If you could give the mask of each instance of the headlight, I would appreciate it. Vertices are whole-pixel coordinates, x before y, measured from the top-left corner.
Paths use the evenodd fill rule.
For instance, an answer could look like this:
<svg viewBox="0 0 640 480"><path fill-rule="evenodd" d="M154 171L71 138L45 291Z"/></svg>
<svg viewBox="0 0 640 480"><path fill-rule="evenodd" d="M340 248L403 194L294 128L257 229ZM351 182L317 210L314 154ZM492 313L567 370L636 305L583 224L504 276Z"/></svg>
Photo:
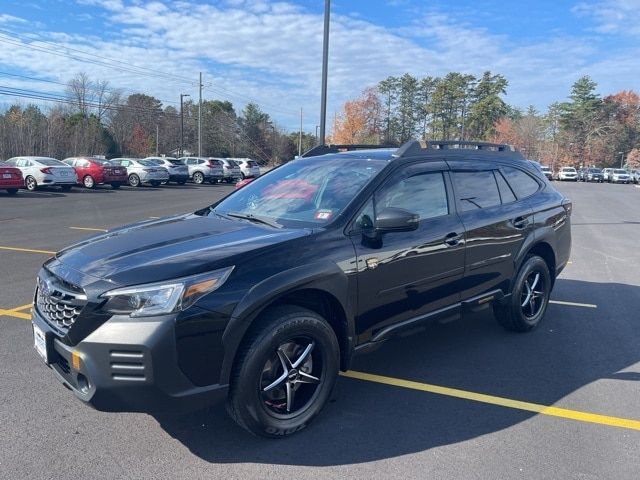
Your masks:
<svg viewBox="0 0 640 480"><path fill-rule="evenodd" d="M121 288L109 291L100 296L108 300L102 308L103 311L114 314L128 314L132 317L139 317L166 314L187 309L203 296L214 291L224 284L234 268L233 266L211 272L164 282Z"/></svg>

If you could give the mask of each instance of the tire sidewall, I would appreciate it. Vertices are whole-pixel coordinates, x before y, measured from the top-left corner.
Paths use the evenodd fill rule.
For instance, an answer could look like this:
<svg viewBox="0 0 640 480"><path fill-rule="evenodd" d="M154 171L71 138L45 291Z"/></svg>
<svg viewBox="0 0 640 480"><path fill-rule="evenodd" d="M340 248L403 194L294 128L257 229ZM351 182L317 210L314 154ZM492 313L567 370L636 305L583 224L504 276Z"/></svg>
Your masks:
<svg viewBox="0 0 640 480"><path fill-rule="evenodd" d="M193 176L193 179L194 183L199 184L205 183L204 182L204 175L200 172L195 172Z"/></svg>
<svg viewBox="0 0 640 480"><path fill-rule="evenodd" d="M92 176L90 175L86 175L83 179L83 184L85 188L91 189L95 187L95 182Z"/></svg>
<svg viewBox="0 0 640 480"><path fill-rule="evenodd" d="M521 326L525 329L533 329L538 325L544 316L548 306L551 287L551 279L548 267L546 263L541 257L535 256L531 256L524 262L519 271L512 291L511 314L516 324ZM528 276L535 271L540 271L544 285L543 306L535 316L531 318L526 317L522 312L521 301L521 297L525 282Z"/></svg>
<svg viewBox="0 0 640 480"><path fill-rule="evenodd" d="M25 180L25 186L28 191L35 191L37 188L37 182L34 177L30 176L28 176Z"/></svg>
<svg viewBox="0 0 640 480"><path fill-rule="evenodd" d="M130 186L136 187L140 186L140 181L139 177L135 174L131 174L128 178ZM132 179L135 179L133 183L132 180Z"/></svg>
<svg viewBox="0 0 640 480"><path fill-rule="evenodd" d="M300 312L285 316L279 325L267 329L255 339L242 365L238 383L235 387L236 407L243 423L252 432L262 436L278 438L286 436L305 428L314 417L320 412L327 401L333 389L339 367L339 346L333 330L321 317L308 313ZM313 402L293 418L287 419L279 419L269 413L262 403L259 387L260 379L265 363L277 349L281 345L291 339L300 336L311 337L316 343L315 349L319 349L322 356L323 366L320 385Z"/></svg>

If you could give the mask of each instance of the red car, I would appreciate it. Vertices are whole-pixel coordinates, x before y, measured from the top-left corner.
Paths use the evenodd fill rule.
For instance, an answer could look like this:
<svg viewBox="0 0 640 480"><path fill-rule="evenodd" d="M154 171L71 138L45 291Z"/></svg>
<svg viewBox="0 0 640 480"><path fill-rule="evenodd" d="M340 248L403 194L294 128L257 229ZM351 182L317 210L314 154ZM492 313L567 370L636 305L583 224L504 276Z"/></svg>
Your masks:
<svg viewBox="0 0 640 480"><path fill-rule="evenodd" d="M75 169L78 182L87 188L91 189L100 184L109 184L115 189L120 188L121 185L127 183L127 173L126 168L113 165L106 159L91 157L71 157L62 161Z"/></svg>
<svg viewBox="0 0 640 480"><path fill-rule="evenodd" d="M6 165L6 166L2 163L0 163L0 189L6 189L9 194L12 195L16 194L20 188L24 188L25 185L21 170L15 167Z"/></svg>

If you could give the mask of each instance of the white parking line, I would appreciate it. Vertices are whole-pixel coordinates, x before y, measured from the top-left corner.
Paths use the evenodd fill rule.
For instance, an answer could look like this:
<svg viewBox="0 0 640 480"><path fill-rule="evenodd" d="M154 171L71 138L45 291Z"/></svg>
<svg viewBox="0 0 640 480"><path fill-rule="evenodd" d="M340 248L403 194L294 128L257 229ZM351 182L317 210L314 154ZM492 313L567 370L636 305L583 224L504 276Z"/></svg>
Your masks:
<svg viewBox="0 0 640 480"><path fill-rule="evenodd" d="M597 305L593 304L582 303L570 302L554 300L549 300L549 303L554 304L569 306L581 307L590 308L597 308Z"/></svg>
<svg viewBox="0 0 640 480"><path fill-rule="evenodd" d="M108 230L100 228L79 227L69 227L70 229L77 230L90 231L107 232Z"/></svg>

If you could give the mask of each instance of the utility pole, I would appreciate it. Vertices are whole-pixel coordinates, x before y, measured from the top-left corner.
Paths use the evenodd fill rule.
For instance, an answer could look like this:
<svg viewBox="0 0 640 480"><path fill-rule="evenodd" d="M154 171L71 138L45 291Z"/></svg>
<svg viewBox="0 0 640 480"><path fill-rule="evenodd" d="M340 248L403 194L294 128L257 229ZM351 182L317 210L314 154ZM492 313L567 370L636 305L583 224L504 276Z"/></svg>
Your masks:
<svg viewBox="0 0 640 480"><path fill-rule="evenodd" d="M201 113L202 105L202 90L203 86L202 79L202 72L200 72L199 77L199 96L198 119L198 156L201 157L202 155L201 127L201 123L202 117Z"/></svg>
<svg viewBox="0 0 640 480"><path fill-rule="evenodd" d="M315 132L315 144L318 145L318 131L319 125L316 125Z"/></svg>
<svg viewBox="0 0 640 480"><path fill-rule="evenodd" d="M302 152L302 138L303 118L303 110L301 106L300 113L300 124L299 139L298 152L298 156L301 156Z"/></svg>
<svg viewBox="0 0 640 480"><path fill-rule="evenodd" d="M624 156L624 152L618 152L618 153L621 157L620 163L620 167L621 169L623 168Z"/></svg>
<svg viewBox="0 0 640 480"><path fill-rule="evenodd" d="M330 15L330 0L325 0L324 17L323 55L322 72L321 103L320 126L320 144L325 145L326 121L327 88L328 59L329 37Z"/></svg>
<svg viewBox="0 0 640 480"><path fill-rule="evenodd" d="M159 154L159 127L157 123L156 128L156 156L160 155Z"/></svg>
<svg viewBox="0 0 640 480"><path fill-rule="evenodd" d="M184 134L184 126L183 103L183 98L186 97L190 97L190 95L188 94L182 94L181 92L180 97L180 117L181 121L180 134L180 141L179 156L181 157L183 156Z"/></svg>

